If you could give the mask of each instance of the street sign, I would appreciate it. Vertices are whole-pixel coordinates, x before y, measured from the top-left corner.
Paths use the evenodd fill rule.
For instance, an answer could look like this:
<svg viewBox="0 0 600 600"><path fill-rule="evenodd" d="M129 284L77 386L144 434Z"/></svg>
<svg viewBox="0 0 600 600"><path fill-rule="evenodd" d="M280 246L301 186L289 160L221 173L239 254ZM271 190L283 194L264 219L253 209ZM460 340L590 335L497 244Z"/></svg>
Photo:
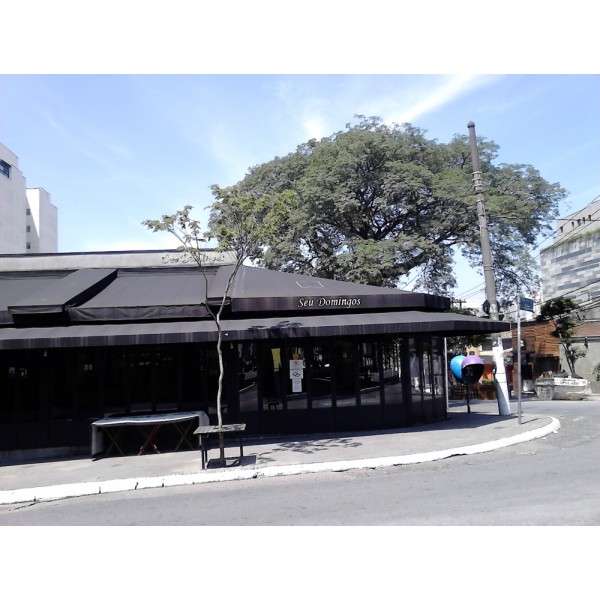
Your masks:
<svg viewBox="0 0 600 600"><path fill-rule="evenodd" d="M533 299L530 299L522 297L520 299L520 309L523 310L527 311L534 312L534 303Z"/></svg>

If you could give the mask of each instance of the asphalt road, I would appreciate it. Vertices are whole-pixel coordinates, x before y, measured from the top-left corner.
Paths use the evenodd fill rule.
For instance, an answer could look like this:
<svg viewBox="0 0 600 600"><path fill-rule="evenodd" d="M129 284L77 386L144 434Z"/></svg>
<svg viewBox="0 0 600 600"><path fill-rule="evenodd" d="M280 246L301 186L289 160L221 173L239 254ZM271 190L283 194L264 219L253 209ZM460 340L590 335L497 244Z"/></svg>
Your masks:
<svg viewBox="0 0 600 600"><path fill-rule="evenodd" d="M240 526L313 525L600 525L600 401L576 402L523 402L523 410L558 417L562 425L559 432L538 440L479 455L461 456L431 463L382 469L350 471L137 491L85 497L36 504L0 507L0 525L236 525Z"/></svg>

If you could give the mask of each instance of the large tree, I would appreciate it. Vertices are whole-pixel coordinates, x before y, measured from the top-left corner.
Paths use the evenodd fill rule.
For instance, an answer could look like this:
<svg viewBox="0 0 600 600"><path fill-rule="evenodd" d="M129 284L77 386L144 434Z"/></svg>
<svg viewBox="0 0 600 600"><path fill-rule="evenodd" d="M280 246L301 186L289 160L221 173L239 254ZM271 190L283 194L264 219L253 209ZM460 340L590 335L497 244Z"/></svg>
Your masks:
<svg viewBox="0 0 600 600"><path fill-rule="evenodd" d="M294 193L297 205L272 243L263 247L259 261L269 268L383 286L396 286L407 274L422 290L450 295L456 283L453 268L455 247L474 268L481 265L479 228L473 190L468 135L456 135L448 145L427 138L424 131L408 124L387 126L378 118L358 117L357 122L326 138L306 142L291 153L250 169L246 177L234 187L237 191L258 199L264 195L288 190ZM493 142L479 139L478 145L485 192L486 207L499 297L515 297L515 280L520 280L521 290L534 291L537 281L535 263L529 254L538 236L550 230L549 221L557 215L557 206L566 193L558 184L549 184L532 165L495 164L499 149ZM218 202L227 203L227 196L214 186L213 192Z"/></svg>

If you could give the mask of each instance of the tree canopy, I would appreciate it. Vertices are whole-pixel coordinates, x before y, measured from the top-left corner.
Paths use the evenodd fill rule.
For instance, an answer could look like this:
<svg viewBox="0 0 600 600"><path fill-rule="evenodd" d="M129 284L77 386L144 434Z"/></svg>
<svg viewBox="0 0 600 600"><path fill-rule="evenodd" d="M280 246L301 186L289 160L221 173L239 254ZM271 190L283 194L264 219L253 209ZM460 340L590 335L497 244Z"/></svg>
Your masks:
<svg viewBox="0 0 600 600"><path fill-rule="evenodd" d="M346 129L320 140L311 139L288 155L251 168L245 178L230 188L212 187L216 202L212 209L211 229L218 238L224 235L222 215L230 196L253 198L264 219L268 216L268 203L259 202L263 196L275 197L282 192L288 192L289 216L256 257L260 264L273 269L375 285L396 287L405 275L415 280L417 289L450 295L456 284L453 268L455 247L459 249L464 260L474 267L481 265L479 228L472 182L471 154L467 135L457 135L447 145L427 138L424 131L408 124L387 126L377 117L358 117L356 124L347 124ZM484 193L499 297L513 297L515 280L522 280L521 288L534 291L537 284L536 265L530 254L538 235L549 231L550 220L557 216L557 206L566 193L558 184L550 184L530 165L495 164L498 154L498 145L482 138L477 141L485 189Z"/></svg>

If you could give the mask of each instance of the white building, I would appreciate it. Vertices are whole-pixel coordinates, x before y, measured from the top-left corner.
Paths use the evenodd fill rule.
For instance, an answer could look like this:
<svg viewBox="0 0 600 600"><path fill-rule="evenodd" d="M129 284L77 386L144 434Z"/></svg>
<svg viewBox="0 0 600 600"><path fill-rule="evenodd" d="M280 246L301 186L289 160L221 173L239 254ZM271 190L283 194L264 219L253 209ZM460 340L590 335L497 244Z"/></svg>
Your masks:
<svg viewBox="0 0 600 600"><path fill-rule="evenodd" d="M0 254L53 253L58 251L57 209L51 202L49 193L42 188L27 188L25 178L18 167L18 157L5 146L0 143Z"/></svg>
<svg viewBox="0 0 600 600"><path fill-rule="evenodd" d="M544 302L562 295L577 301L589 313L599 313L600 287L600 197L598 197L580 211L559 219L552 246L541 251L541 273Z"/></svg>

